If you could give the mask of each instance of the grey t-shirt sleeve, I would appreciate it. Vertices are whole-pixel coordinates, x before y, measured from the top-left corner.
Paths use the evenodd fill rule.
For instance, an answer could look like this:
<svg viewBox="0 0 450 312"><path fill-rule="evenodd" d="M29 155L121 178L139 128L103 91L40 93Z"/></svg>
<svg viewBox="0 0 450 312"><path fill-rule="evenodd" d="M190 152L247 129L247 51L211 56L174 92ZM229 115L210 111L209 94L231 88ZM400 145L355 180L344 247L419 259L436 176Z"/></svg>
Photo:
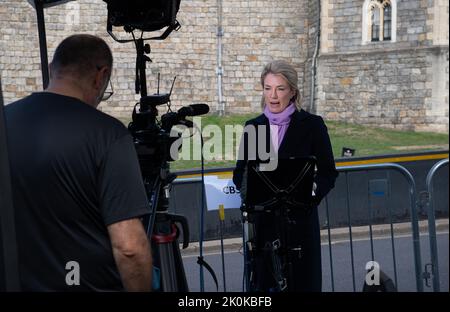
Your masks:
<svg viewBox="0 0 450 312"><path fill-rule="evenodd" d="M124 220L142 216L150 213L150 208L144 186L135 148L134 147L131 136L127 134L121 137L111 144L103 156L100 168L99 182L100 208L105 224L108 225Z"/></svg>

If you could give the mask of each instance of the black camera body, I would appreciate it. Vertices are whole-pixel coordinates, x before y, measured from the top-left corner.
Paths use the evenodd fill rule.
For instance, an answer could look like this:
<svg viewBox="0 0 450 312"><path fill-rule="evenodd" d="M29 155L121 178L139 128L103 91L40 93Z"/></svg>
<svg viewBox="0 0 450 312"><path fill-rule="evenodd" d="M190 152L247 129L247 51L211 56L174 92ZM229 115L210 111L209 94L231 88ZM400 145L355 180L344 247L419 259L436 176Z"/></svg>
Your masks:
<svg viewBox="0 0 450 312"><path fill-rule="evenodd" d="M171 146L176 140L180 138L181 134L174 136L170 136L170 130L174 124L171 124L169 129L163 129L156 121L157 111L155 106L151 106L149 110L138 112L135 109L132 116L132 122L127 126L133 138L138 158L143 176L152 177L158 175L161 167L167 161L173 161L170 151Z"/></svg>

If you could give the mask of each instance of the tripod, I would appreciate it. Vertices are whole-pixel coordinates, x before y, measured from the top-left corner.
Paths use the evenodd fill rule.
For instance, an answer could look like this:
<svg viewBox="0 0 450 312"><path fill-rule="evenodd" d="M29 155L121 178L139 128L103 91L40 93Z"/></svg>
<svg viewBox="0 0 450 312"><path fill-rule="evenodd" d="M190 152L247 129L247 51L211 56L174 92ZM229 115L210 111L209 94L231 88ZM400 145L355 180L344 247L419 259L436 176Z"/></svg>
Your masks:
<svg viewBox="0 0 450 312"><path fill-rule="evenodd" d="M160 274L154 274L158 282L158 290L168 292L188 291L188 287L182 261L178 243L179 229L175 223L181 224L183 236L183 248L187 248L189 241L189 231L187 221L185 217L168 213L169 199L171 184L175 179L177 175L170 173L168 161L172 160L169 152L171 144L176 138L170 136L171 123L169 122L162 128L157 124L156 117L158 113L156 106L170 102L170 94L161 94L147 95L145 66L147 62L152 61L145 54L151 53L149 44L144 45L144 39L140 38L135 41L137 54L136 61L136 92L141 94L139 111L133 109L133 121L129 124L129 129L133 136L146 190L153 212L143 220L147 230L147 234L151 241L153 253L154 266Z"/></svg>
<svg viewBox="0 0 450 312"><path fill-rule="evenodd" d="M247 230L246 257L245 261L248 274L246 278L247 290L252 291L262 291L279 292L290 291L295 281L293 277L293 264L291 260L295 257L300 258L302 249L301 245L291 243L290 236L291 229L295 223L290 217L290 211L295 208L287 204L285 199L281 199L275 202L276 207L265 206L261 211L246 211L243 213L244 221L251 230ZM267 223L263 220L270 220L271 226L274 228L273 235L267 235ZM262 267L268 270L269 274L261 275Z"/></svg>
<svg viewBox="0 0 450 312"><path fill-rule="evenodd" d="M302 256L302 246L291 234L297 224L291 214L294 210L303 209L308 209L312 207L312 191L315 159L308 157L303 158L279 160L277 170L270 172L263 172L259 168L259 163L250 160L247 167L247 193L242 207L244 226L245 260L246 283L248 291L270 291L275 292L292 291L296 290L296 274L294 274L294 265Z"/></svg>
<svg viewBox="0 0 450 312"><path fill-rule="evenodd" d="M187 282L178 244L179 229L176 225L177 222L182 226L183 240L183 249L188 247L189 241L189 233L187 219L182 215L168 214L170 188L173 181L177 176L169 171L169 167L163 166L160 173L154 181L152 188L148 188L152 183L145 183L147 189L148 195L151 200L152 213L147 222L147 235L151 240L153 252L154 266L159 268L160 276L160 285L159 290L166 292L188 292L188 287Z"/></svg>

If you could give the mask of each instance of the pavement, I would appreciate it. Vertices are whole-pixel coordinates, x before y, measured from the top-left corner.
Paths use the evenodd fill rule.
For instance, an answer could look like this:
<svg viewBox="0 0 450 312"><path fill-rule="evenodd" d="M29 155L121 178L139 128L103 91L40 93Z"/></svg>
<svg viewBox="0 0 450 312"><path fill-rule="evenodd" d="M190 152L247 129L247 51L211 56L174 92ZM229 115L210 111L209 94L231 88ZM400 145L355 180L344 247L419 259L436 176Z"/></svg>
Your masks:
<svg viewBox="0 0 450 312"><path fill-rule="evenodd" d="M329 241L328 230L321 230L321 238L322 244L327 244L331 240L331 244L349 240L350 238L348 226L343 228L338 228L330 229L330 239ZM242 236L235 238L224 239L223 244L224 252L235 252L241 249L243 242ZM372 225L372 238L383 238L391 236L391 224L383 224L381 225ZM352 240L370 239L370 226L354 226L351 228ZM413 234L410 221L403 223L396 223L392 225L392 230L395 237ZM221 241L218 240L203 241L203 254L216 253L221 251ZM198 255L200 250L199 242L191 242L186 249L181 249L181 256ZM449 226L449 218L436 220L436 232L448 232ZM428 234L428 220L424 220L419 222L419 230L420 234Z"/></svg>

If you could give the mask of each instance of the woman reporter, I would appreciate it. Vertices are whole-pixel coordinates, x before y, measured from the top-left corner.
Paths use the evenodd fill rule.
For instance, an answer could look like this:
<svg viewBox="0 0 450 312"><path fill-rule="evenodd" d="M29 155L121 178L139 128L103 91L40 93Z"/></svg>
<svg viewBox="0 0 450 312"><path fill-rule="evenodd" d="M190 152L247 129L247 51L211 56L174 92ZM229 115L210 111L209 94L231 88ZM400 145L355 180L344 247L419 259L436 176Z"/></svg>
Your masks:
<svg viewBox="0 0 450 312"><path fill-rule="evenodd" d="M315 156L317 169L314 179L314 200L315 206L312 210L292 209L289 217L293 225L287 228L291 244L301 246L301 252L290 260L292 265L291 275L292 279L288 284L288 291L322 291L320 231L317 207L320 202L333 187L338 174L336 170L329 136L323 119L319 116L307 112L300 108L300 100L298 84L298 75L293 66L284 61L278 60L265 65L261 75L261 83L263 90L261 102L263 109L263 114L246 122L246 127L254 126L258 137L262 136L267 138L279 159ZM279 288L276 280L273 275L273 267L272 258L265 247L269 243L277 239L278 235L272 213L265 213L257 216L255 222L255 233L256 253L254 259L254 269L252 277L252 291L275 291ZM233 181L238 189L244 194L246 189L246 170L248 158L238 160L233 175ZM241 144L241 150L257 149L256 144L250 144L245 139Z"/></svg>

